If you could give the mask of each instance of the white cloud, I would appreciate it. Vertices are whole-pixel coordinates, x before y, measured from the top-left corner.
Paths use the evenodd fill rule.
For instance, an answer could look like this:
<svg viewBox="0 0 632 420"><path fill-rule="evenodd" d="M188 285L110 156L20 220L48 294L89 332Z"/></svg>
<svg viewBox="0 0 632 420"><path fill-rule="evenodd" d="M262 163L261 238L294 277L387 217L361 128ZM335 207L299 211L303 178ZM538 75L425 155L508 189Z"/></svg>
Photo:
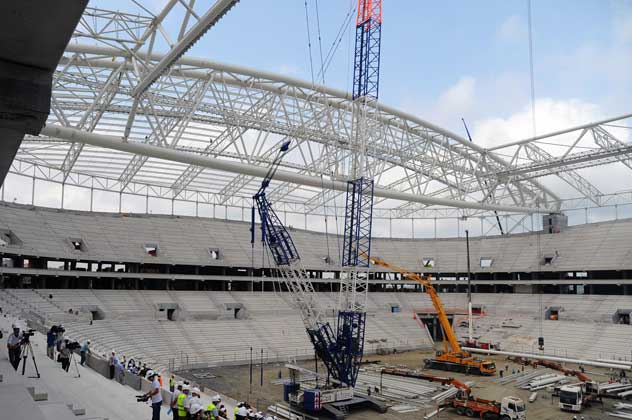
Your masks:
<svg viewBox="0 0 632 420"><path fill-rule="evenodd" d="M497 32L497 38L504 42L517 42L522 41L526 39L528 35L527 24L521 17L516 15L512 15L505 20L500 26Z"/></svg>
<svg viewBox="0 0 632 420"><path fill-rule="evenodd" d="M606 116L602 108L594 104L575 99L565 100L556 100L549 98L536 101L536 112L537 134L540 135L576 126L605 118ZM474 135L478 143L485 147L490 147L531 137L532 131L531 106L525 106L522 110L506 118L490 118L477 121L473 126ZM580 169L576 171L585 178L603 193L610 193L629 189L630 170L619 164ZM580 131L550 138L537 144L542 148L555 156L559 156L579 137ZM561 197L577 197L581 194L561 179L554 175L538 179ZM608 131L619 139L625 142L631 141L629 130L607 127ZM596 147L591 135L587 133L578 144L581 147ZM501 150L501 152L510 154L516 150L516 147ZM571 153L577 153L587 149L576 149Z"/></svg>
<svg viewBox="0 0 632 420"><path fill-rule="evenodd" d="M543 134L597 120L603 116L598 106L575 99L567 100L556 100L549 98L536 101L535 109L537 134ZM531 108L528 104L521 110L506 118L490 118L481 120L474 124L474 132L477 143L485 147L490 147L525 138L531 137L533 133L531 112Z"/></svg>
<svg viewBox="0 0 632 420"><path fill-rule="evenodd" d="M442 93L437 102L438 112L442 114L447 113L454 113L458 114L462 111L470 108L474 101L476 90L476 78L469 76L464 76L455 84Z"/></svg>

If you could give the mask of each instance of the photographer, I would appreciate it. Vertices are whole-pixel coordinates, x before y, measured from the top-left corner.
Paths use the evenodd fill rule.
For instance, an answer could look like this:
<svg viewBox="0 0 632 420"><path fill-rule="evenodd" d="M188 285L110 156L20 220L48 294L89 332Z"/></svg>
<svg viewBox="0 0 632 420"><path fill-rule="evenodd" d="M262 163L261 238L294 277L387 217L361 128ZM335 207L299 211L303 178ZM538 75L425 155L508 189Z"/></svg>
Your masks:
<svg viewBox="0 0 632 420"><path fill-rule="evenodd" d="M150 390L145 396L151 398L152 410L152 420L160 420L160 414L162 403L162 396L160 390L160 384L157 378L157 373L151 370L147 372L147 378L152 382Z"/></svg>
<svg viewBox="0 0 632 420"><path fill-rule="evenodd" d="M47 356L52 360L54 360L54 355L55 345L57 337L57 326L53 324L47 333Z"/></svg>
<svg viewBox="0 0 632 420"><path fill-rule="evenodd" d="M18 326L14 324L12 327L13 331L13 334L10 334L7 340L7 345L9 357L9 360L14 369L17 371L20 362L21 350L21 346L23 339L22 335L20 334L20 330Z"/></svg>
<svg viewBox="0 0 632 420"><path fill-rule="evenodd" d="M60 348L59 360L62 366L62 369L68 372L70 364L70 356L71 350L69 345L70 343L68 338L65 338Z"/></svg>

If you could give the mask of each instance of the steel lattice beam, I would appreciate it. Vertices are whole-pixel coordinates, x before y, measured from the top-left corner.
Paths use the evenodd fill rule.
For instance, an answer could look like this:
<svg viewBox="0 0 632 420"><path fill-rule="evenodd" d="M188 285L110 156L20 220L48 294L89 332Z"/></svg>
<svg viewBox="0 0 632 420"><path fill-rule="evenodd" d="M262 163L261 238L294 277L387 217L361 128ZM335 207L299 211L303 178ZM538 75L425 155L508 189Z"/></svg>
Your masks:
<svg viewBox="0 0 632 420"><path fill-rule="evenodd" d="M152 67L146 75L139 82L132 92L133 96L137 97L142 94L165 72L183 55L214 25L240 0L218 0L207 12L164 56L156 65Z"/></svg>

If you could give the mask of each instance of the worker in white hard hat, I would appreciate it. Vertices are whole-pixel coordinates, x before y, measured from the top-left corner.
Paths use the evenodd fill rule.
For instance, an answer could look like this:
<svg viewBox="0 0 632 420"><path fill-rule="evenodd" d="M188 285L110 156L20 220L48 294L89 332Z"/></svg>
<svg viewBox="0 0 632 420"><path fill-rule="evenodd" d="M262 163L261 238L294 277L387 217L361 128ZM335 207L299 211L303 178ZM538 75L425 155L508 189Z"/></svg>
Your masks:
<svg viewBox="0 0 632 420"><path fill-rule="evenodd" d="M151 387L149 392L144 395L151 397L152 411L152 420L160 420L160 413L163 400L161 393L161 387L159 382L157 378L157 374L154 370L147 371L146 377L151 383Z"/></svg>
<svg viewBox="0 0 632 420"><path fill-rule="evenodd" d="M212 397L211 402L211 403L207 405L206 410L207 415L210 420L217 420L219 417L219 404L221 401L221 397L217 394Z"/></svg>
<svg viewBox="0 0 632 420"><path fill-rule="evenodd" d="M20 362L21 350L21 346L23 339L20 333L20 328L17 324L13 324L12 327L13 333L9 335L7 341L7 345L9 360L14 369L17 371Z"/></svg>
<svg viewBox="0 0 632 420"><path fill-rule="evenodd" d="M200 396L201 392L199 388L194 386L191 390L189 398L189 405L190 407L196 404L202 405L202 400L201 402Z"/></svg>
<svg viewBox="0 0 632 420"><path fill-rule="evenodd" d="M190 389L189 385L182 385L182 392L178 395L176 404L178 416L179 420L187 419L189 406L188 404L188 400Z"/></svg>
<svg viewBox="0 0 632 420"><path fill-rule="evenodd" d="M200 420L205 419L205 417L204 410L202 405L198 403L193 403L190 408L190 420Z"/></svg>
<svg viewBox="0 0 632 420"><path fill-rule="evenodd" d="M87 354L91 353L90 346L91 343L90 340L86 340L86 341L82 346L80 350L80 354L81 358L80 364L83 366L85 365Z"/></svg>
<svg viewBox="0 0 632 420"><path fill-rule="evenodd" d="M248 408L247 408L245 403L238 408L235 417L236 420L244 420L248 418Z"/></svg>
<svg viewBox="0 0 632 420"><path fill-rule="evenodd" d="M170 404L170 408L173 414L173 420L179 420L177 406L177 400L178 396L182 393L183 382L181 381L176 382L176 386L171 398Z"/></svg>

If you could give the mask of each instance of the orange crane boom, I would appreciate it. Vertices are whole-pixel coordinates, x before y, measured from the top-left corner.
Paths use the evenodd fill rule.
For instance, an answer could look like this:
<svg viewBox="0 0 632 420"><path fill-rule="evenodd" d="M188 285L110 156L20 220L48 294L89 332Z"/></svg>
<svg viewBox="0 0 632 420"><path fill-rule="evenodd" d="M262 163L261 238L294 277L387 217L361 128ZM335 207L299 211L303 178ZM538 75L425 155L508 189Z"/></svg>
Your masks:
<svg viewBox="0 0 632 420"><path fill-rule="evenodd" d="M418 283L424 287L426 292L430 297L437 314L439 320L452 352L457 353L463 353L450 323L442 303L435 288L432 285L430 276L424 277L416 273L410 272L404 269L371 256L370 259L374 264L382 266L399 273L403 276Z"/></svg>
<svg viewBox="0 0 632 420"><path fill-rule="evenodd" d="M426 367L444 370L470 373L484 375L494 375L496 370L493 362L473 358L470 353L462 350L456 337L440 298L435 288L433 287L430 276L422 276L416 273L404 269L375 257L369 257L365 254L362 255L367 258L375 264L399 273L404 277L414 281L423 286L425 291L430 297L443 331L444 335L444 340L445 352L437 354L434 359L426 359Z"/></svg>

